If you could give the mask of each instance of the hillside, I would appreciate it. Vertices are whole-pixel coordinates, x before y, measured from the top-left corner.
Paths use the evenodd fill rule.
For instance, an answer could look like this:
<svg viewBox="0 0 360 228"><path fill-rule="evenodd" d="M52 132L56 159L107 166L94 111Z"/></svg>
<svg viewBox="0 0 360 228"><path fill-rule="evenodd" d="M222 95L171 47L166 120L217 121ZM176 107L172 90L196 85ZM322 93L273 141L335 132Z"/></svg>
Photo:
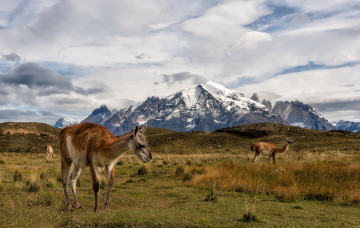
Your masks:
<svg viewBox="0 0 360 228"><path fill-rule="evenodd" d="M261 141L274 143L280 147L283 143L285 138L290 136L294 143L289 149L289 153L300 157L306 153L329 153L333 152L337 154L359 154L360 148L360 133L356 133L345 131L327 131L313 130L297 127L274 124L250 124L236 127L220 129L215 132L211 133L192 132L190 133L178 132L162 129L149 128L147 133L151 148L154 153L159 153L190 154L197 153L201 154L208 153L251 154L249 147L251 143Z"/></svg>
<svg viewBox="0 0 360 228"><path fill-rule="evenodd" d="M321 154L330 154L328 153L354 155L359 153L360 149L360 133L356 133L345 131L323 131L306 129L298 127L288 126L276 124L251 124L234 127L221 129L211 133L197 132L179 132L166 129L149 127L146 133L150 145L151 151L155 154L234 154L252 155L249 148L251 143L260 141L269 142L281 146L286 137L290 137L295 142L290 148L288 153L297 157L303 157L306 153ZM0 152L26 152L35 153L42 152L45 145L49 144L54 147L55 153L59 153L57 136L60 130L45 124L37 123L0 123Z"/></svg>
<svg viewBox="0 0 360 228"><path fill-rule="evenodd" d="M43 152L44 146L48 144L53 145L54 149L58 151L58 135L61 129L52 127L49 125L41 123L17 122L6 122L4 123L0 123L0 152L21 152L36 153Z"/></svg>
<svg viewBox="0 0 360 228"><path fill-rule="evenodd" d="M116 180L112 192L111 205L108 211L93 212L94 194L92 188L92 179L88 168L84 169L77 182L77 192L82 208L69 213L65 212L65 205L60 173L60 159L57 134L61 130L45 124L33 123L0 123L0 192L0 216L3 227L191 227L308 227L316 224L320 227L338 226L353 227L359 224L360 202L359 186L360 160L360 133L353 133L345 131L320 131L273 124L252 124L222 129L214 133L191 132L179 132L158 128L148 128L146 133L153 156L152 163L143 164L135 155L128 153L117 163L115 172ZM287 153L277 155L277 164L266 164L266 159L263 155L256 166L251 163L253 155L249 148L252 142L266 141L281 145L288 135L294 142ZM100 203L103 203L107 185L104 171L99 170L100 176ZM46 159L43 155L43 146L48 143L54 146L56 154L54 159ZM249 213L255 216L256 220L247 221Z"/></svg>

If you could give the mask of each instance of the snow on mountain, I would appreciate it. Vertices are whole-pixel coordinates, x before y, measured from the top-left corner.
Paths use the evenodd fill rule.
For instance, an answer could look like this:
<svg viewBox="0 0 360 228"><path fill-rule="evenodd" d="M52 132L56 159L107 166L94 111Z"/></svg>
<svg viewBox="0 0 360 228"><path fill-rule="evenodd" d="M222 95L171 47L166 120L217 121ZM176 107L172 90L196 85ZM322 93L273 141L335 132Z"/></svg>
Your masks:
<svg viewBox="0 0 360 228"><path fill-rule="evenodd" d="M103 124L104 120L105 122L110 116L111 118L112 113L107 107L106 105L102 105L100 108L96 109L92 112L93 113L81 122L88 122L100 124Z"/></svg>
<svg viewBox="0 0 360 228"><path fill-rule="evenodd" d="M165 98L154 97L150 97L136 106L131 106L114 113L108 112L103 106L96 110L82 122L88 122L99 123L109 128L115 134L121 134L130 131L135 124L143 124L147 123L150 126L162 128L166 128L179 131L213 131L220 128L252 123L276 123L287 124L278 115L274 114L262 104L244 97L242 93L228 89L216 82L210 81L187 90L180 91Z"/></svg>
<svg viewBox="0 0 360 228"><path fill-rule="evenodd" d="M336 129L339 130L345 130L355 132L360 132L360 122L355 122L340 120L342 121L337 122L336 125Z"/></svg>
<svg viewBox="0 0 360 228"><path fill-rule="evenodd" d="M322 130L332 130L336 128L319 114L309 105L303 103L299 101L277 101L273 109L273 113L277 114L289 124L295 126L311 129Z"/></svg>
<svg viewBox="0 0 360 228"><path fill-rule="evenodd" d="M56 121L55 125L52 126L54 127L61 128L72 125L78 123L78 121L76 121L73 119L69 117L63 117L65 118L60 118L60 119Z"/></svg>

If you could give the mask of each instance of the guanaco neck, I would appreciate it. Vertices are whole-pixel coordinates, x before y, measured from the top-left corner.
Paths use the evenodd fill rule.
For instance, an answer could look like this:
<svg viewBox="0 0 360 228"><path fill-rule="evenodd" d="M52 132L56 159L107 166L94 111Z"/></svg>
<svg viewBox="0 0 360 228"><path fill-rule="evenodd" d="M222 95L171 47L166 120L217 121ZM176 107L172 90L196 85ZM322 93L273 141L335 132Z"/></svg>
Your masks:
<svg viewBox="0 0 360 228"><path fill-rule="evenodd" d="M289 146L289 145L286 141L284 145L281 149L279 149L278 153L283 153L287 151Z"/></svg>
<svg viewBox="0 0 360 228"><path fill-rule="evenodd" d="M118 158L121 154L125 152L125 147L128 146L129 141L133 139L133 133L131 132L118 137L117 138L117 139L108 146L107 153L108 151L107 156L113 159L114 159Z"/></svg>

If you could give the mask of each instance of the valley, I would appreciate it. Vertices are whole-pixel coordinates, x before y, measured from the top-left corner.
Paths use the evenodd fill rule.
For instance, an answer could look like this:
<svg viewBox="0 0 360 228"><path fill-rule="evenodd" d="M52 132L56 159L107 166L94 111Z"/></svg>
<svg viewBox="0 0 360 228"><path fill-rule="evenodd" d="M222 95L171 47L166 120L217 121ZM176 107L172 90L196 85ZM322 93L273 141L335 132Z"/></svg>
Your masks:
<svg viewBox="0 0 360 228"><path fill-rule="evenodd" d="M360 170L360 134L344 131L321 131L274 124L253 124L221 129L215 132L180 132L157 128L149 128L146 133L154 159L150 164L142 164L140 160L129 152L120 158L115 169L116 182L112 192L112 198L109 211L93 212L93 192L88 167L83 170L78 182L78 197L83 207L70 213L66 212L63 191L60 179L60 157L57 136L60 129L37 123L0 123L0 179L0 221L5 225L11 227L37 226L87 227L91 226L108 227L128 226L137 227L243 227L336 226L355 226L359 224L360 200L358 189ZM290 137L294 142L286 153L277 155L277 164L267 164L266 156L261 156L257 165L251 163L253 156L250 150L250 144L259 141L270 142L282 147L285 137ZM100 171L101 176L100 203L103 205L107 185L104 173ZM46 144L53 145L55 152L55 159L46 159L43 148Z"/></svg>

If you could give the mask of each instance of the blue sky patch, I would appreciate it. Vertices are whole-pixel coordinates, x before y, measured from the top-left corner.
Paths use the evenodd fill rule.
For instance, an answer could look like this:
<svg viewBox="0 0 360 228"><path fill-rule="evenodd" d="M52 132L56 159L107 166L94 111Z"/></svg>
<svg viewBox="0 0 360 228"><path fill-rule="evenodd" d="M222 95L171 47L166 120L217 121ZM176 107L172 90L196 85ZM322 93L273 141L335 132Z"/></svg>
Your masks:
<svg viewBox="0 0 360 228"><path fill-rule="evenodd" d="M331 66L322 64L319 64L312 61L309 61L308 64L305 65L301 65L293 67L287 68L273 75L271 78L274 77L285 74L301 72L315 70L332 69L346 67L351 67L360 64L360 61L349 62L341 64Z"/></svg>
<svg viewBox="0 0 360 228"><path fill-rule="evenodd" d="M252 23L245 26L246 27L255 30L272 33L277 31L282 30L287 27L287 26L292 19L294 15L295 15L300 12L297 9L283 6L270 5L268 6L272 11L272 13L259 18L259 19Z"/></svg>
<svg viewBox="0 0 360 228"><path fill-rule="evenodd" d="M62 63L56 62L49 62L51 61L47 62L40 63L41 66L47 69L49 69L61 75L68 77L79 77L91 74L91 73L98 72L105 69L104 67L86 66L82 66L71 64Z"/></svg>

